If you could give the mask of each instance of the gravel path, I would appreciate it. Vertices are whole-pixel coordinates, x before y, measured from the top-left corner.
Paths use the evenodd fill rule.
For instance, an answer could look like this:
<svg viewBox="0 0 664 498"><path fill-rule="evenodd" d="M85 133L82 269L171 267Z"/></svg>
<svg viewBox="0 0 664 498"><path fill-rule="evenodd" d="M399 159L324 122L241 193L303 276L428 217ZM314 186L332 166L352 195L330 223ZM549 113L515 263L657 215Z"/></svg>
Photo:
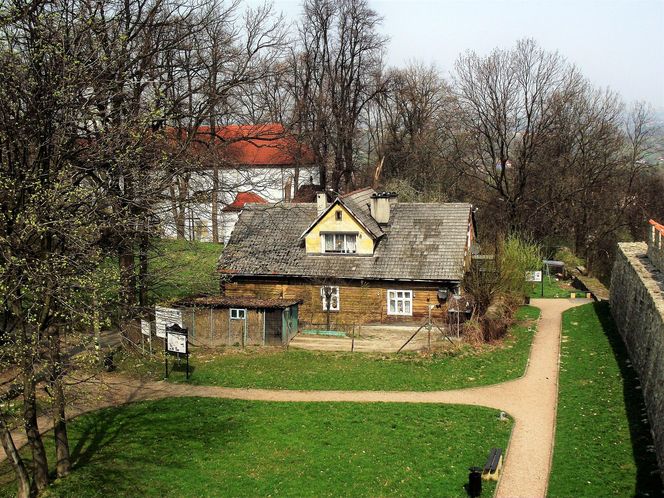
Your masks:
<svg viewBox="0 0 664 498"><path fill-rule="evenodd" d="M89 395L84 404L74 404L67 416L71 417L104 407L136 401L170 397L193 396L268 401L313 402L380 402L464 404L489 407L504 411L514 418L515 423L495 497L545 497L553 448L556 413L561 324L561 313L569 308L590 302L584 299L535 299L530 304L541 309L541 317L531 351L526 374L518 379L490 386L457 390L424 392L366 391L306 391L228 388L209 386L195 386L162 382L144 382L111 374L104 376L103 383L109 388L96 390L92 402ZM47 431L52 427L51 419L43 417L39 421L40 430ZM14 436L16 446L25 444L25 435L18 431Z"/></svg>

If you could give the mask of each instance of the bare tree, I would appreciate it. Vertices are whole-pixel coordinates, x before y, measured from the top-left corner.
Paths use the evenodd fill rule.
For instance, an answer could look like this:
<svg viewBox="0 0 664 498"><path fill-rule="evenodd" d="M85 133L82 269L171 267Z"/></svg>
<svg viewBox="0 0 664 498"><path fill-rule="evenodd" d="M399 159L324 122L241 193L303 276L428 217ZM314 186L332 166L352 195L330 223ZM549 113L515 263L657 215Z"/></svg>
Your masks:
<svg viewBox="0 0 664 498"><path fill-rule="evenodd" d="M558 54L544 51L532 40L520 40L513 50L497 49L484 58L470 51L459 58L455 67L456 108L449 126L449 136L455 151L452 162L465 175L494 191L504 205L505 222L512 228L521 228L524 203L532 178L532 173L538 166L536 160L538 151L549 135L554 115L552 110L555 103L573 94L578 77L576 71Z"/></svg>
<svg viewBox="0 0 664 498"><path fill-rule="evenodd" d="M365 0L307 0L304 4L303 18L299 26L299 45L292 58L293 76L292 89L295 101L294 122L299 124L302 135L308 139L320 169L321 184L330 186L335 190L352 188L355 182L358 126L361 115L366 105L385 89L382 79L375 77L382 69L382 52L387 40L377 32L381 19L377 13L370 8ZM332 162L331 178L328 178L328 159Z"/></svg>
<svg viewBox="0 0 664 498"><path fill-rule="evenodd" d="M439 200L452 197L459 173L449 167L446 137L443 133L451 106L451 88L434 67L414 63L403 69L393 69L387 74L388 90L376 98L367 108L367 127L369 135L370 156L374 156L376 165L373 171L373 183L377 185L382 177L385 182L406 180L424 198L435 196ZM433 194L437 185L438 193Z"/></svg>

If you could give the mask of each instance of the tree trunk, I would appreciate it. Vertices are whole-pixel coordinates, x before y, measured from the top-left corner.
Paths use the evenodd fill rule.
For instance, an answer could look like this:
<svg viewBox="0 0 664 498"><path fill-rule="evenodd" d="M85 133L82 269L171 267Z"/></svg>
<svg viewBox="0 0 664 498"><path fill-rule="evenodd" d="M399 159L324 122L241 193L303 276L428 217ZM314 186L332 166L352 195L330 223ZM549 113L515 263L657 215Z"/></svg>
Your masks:
<svg viewBox="0 0 664 498"><path fill-rule="evenodd" d="M184 212L179 209L178 202L178 196L176 192L173 184L171 184L169 188L170 196L171 207L171 211L176 232L176 236L179 241L185 238L185 225Z"/></svg>
<svg viewBox="0 0 664 498"><path fill-rule="evenodd" d="M23 415L26 434L28 442L32 455L32 472L33 474L32 491L38 493L42 491L47 487L49 482L47 458L42 439L38 429L36 399L36 391L34 371L31 366L24 366L24 391L23 396L24 400Z"/></svg>
<svg viewBox="0 0 664 498"><path fill-rule="evenodd" d="M352 139L350 139L345 141L344 146L344 153L343 151L344 163L343 175L344 181L344 188L348 191L353 191L355 184L355 168L353 154L353 143Z"/></svg>
<svg viewBox="0 0 664 498"><path fill-rule="evenodd" d="M61 361L60 346L60 335L58 326L52 326L49 331L50 367L50 386L53 392L54 408L53 415L55 446L56 450L56 472L58 477L63 477L69 474L71 470L71 463L65 413L66 400L64 392L62 377L63 370Z"/></svg>
<svg viewBox="0 0 664 498"><path fill-rule="evenodd" d="M139 305L143 310L147 309L148 303L148 292L149 284L148 286L149 268L149 257L148 253L149 249L149 236L148 231L147 220L146 218L145 226L143 231L140 236L139 251Z"/></svg>
<svg viewBox="0 0 664 498"><path fill-rule="evenodd" d="M295 165L293 177L293 181L292 198L296 195L299 188L300 179L299 181L300 173L300 167Z"/></svg>
<svg viewBox="0 0 664 498"><path fill-rule="evenodd" d="M134 252L130 245L125 242L122 242L119 249L119 261L121 292L122 320L126 319L129 314L130 309L136 304L136 285L135 262L135 257Z"/></svg>
<svg viewBox="0 0 664 498"><path fill-rule="evenodd" d="M327 188L327 154L318 153L317 149L314 149L316 157L316 161L318 162L319 174L319 183L324 192Z"/></svg>
<svg viewBox="0 0 664 498"><path fill-rule="evenodd" d="M30 494L30 480L28 472L24 462L17 450L10 432L4 421L0 423L0 437L2 441L2 445L6 455L13 469L17 479L17 484L18 488L16 496L18 498L29 498Z"/></svg>
<svg viewBox="0 0 664 498"><path fill-rule="evenodd" d="M211 195L211 217L212 239L213 243L219 243L219 212L218 203L219 181L219 175L218 166L215 164L213 167L213 183Z"/></svg>
<svg viewBox="0 0 664 498"><path fill-rule="evenodd" d="M385 157L383 155L377 163L374 172L372 185L374 189L378 187L380 183L380 180L383 168L384 162Z"/></svg>

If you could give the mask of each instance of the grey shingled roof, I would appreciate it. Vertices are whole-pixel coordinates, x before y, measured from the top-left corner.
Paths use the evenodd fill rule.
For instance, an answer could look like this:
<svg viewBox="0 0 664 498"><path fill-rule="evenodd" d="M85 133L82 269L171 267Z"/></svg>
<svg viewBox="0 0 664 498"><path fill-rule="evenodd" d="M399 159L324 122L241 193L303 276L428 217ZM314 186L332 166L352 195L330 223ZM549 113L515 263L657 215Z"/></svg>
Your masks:
<svg viewBox="0 0 664 498"><path fill-rule="evenodd" d="M372 188L367 188L344 195L340 197L340 201L357 217L358 221L368 229L375 238L377 238L384 234L380 226L370 214L370 208L371 196L376 193Z"/></svg>
<svg viewBox="0 0 664 498"><path fill-rule="evenodd" d="M249 276L269 276L276 275L314 277L330 277L375 280L391 279L436 281L461 279L463 275L464 251L468 233L471 205L466 203L397 203L392 207L390 223L382 228L384 235L379 241L373 257L352 255L307 255L300 236L317 217L316 204L249 204L241 214L228 243L219 260L220 272Z"/></svg>

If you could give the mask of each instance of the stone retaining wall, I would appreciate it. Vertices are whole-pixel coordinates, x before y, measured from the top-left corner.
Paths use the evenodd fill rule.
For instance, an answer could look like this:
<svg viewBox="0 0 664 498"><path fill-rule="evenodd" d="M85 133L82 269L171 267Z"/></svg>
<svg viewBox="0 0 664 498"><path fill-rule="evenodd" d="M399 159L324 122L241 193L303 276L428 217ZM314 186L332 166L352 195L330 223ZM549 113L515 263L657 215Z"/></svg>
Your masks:
<svg viewBox="0 0 664 498"><path fill-rule="evenodd" d="M646 243L620 243L611 278L610 301L612 314L629 353L632 363L640 377L644 397L652 430L659 468L664 482L664 275L648 256L650 252ZM659 259L655 259L656 264L662 263Z"/></svg>

